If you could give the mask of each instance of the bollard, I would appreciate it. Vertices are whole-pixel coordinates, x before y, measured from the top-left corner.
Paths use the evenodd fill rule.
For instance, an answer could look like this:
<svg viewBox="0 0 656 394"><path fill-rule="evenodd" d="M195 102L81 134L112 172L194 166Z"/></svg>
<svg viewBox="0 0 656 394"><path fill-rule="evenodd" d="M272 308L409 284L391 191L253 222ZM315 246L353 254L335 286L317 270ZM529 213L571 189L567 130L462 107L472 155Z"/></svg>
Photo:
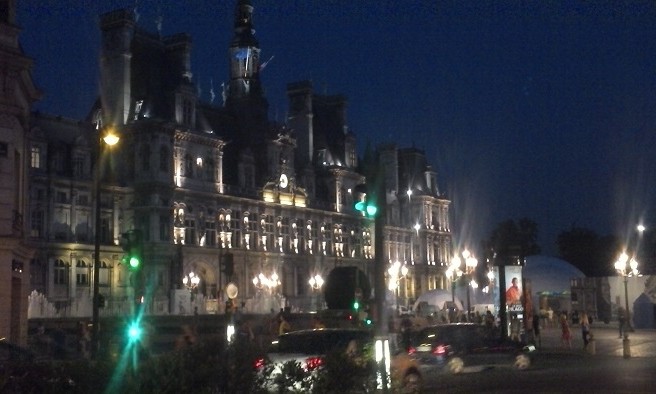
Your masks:
<svg viewBox="0 0 656 394"><path fill-rule="evenodd" d="M623 340L623 357L626 358L630 358L631 356L630 344L630 340L629 338L625 336Z"/></svg>

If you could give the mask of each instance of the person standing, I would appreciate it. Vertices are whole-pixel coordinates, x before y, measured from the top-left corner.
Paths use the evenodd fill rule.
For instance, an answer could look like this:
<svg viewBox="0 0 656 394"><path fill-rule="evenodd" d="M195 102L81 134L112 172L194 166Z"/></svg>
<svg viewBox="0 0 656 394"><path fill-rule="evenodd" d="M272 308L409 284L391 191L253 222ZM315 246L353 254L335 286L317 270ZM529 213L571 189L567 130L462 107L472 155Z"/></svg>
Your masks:
<svg viewBox="0 0 656 394"><path fill-rule="evenodd" d="M533 321L533 331L534 339L535 343L539 350L541 348L540 321L539 317L534 316Z"/></svg>
<svg viewBox="0 0 656 394"><path fill-rule="evenodd" d="M580 322L583 342L584 344L584 348L588 349L587 348L590 340L590 325L589 318L586 312L583 312L580 317Z"/></svg>
<svg viewBox="0 0 656 394"><path fill-rule="evenodd" d="M624 308L620 306L618 309L618 313L619 331L619 338L623 338L626 328L626 314Z"/></svg>
<svg viewBox="0 0 656 394"><path fill-rule="evenodd" d="M291 326L289 322L288 322L283 314L280 314L279 317L278 336L291 331Z"/></svg>
<svg viewBox="0 0 656 394"><path fill-rule="evenodd" d="M567 318L567 314L563 313L560 318L561 330L561 342L563 346L564 347L568 347L566 348L571 349L571 332Z"/></svg>

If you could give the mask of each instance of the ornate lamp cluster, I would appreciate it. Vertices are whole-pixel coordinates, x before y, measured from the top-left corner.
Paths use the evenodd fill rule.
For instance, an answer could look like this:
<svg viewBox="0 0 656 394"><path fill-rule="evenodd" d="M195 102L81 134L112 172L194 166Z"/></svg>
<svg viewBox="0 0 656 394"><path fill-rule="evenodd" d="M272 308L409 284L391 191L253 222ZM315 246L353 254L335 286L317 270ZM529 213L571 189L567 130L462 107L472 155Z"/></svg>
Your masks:
<svg viewBox="0 0 656 394"><path fill-rule="evenodd" d="M200 276L196 275L193 271L183 277L182 281L184 286L190 290L191 291L192 291L197 288L200 282Z"/></svg>
<svg viewBox="0 0 656 394"><path fill-rule="evenodd" d="M252 279L252 282L255 287L259 289L266 289L272 291L277 287L281 285L281 282L276 272L273 272L270 277L265 276L261 271L259 274Z"/></svg>
<svg viewBox="0 0 656 394"><path fill-rule="evenodd" d="M316 274L310 278L308 282L310 286L313 291L319 290L323 285L324 284L324 280L320 274Z"/></svg>
<svg viewBox="0 0 656 394"><path fill-rule="evenodd" d="M393 291L397 289L399 281L407 275L409 270L406 264L402 264L398 261L393 262L388 269L389 280L388 285L389 290Z"/></svg>

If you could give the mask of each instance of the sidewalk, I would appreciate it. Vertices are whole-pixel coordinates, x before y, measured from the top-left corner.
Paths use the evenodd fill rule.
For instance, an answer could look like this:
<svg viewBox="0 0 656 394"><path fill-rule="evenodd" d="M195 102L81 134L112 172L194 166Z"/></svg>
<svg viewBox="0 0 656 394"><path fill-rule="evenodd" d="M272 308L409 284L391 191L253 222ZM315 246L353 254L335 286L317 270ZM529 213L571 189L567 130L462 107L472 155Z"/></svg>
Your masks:
<svg viewBox="0 0 656 394"><path fill-rule="evenodd" d="M623 357L623 339L619 337L618 322L612 322L608 324L594 322L591 329L595 341L596 355L614 356ZM572 346L571 350L564 347L561 342L561 327L546 328L542 328L541 332L542 340L541 352L584 354L583 341L581 331L579 325L572 325L570 328L572 332ZM631 357L656 357L656 329L639 329L629 333L629 337L631 353Z"/></svg>

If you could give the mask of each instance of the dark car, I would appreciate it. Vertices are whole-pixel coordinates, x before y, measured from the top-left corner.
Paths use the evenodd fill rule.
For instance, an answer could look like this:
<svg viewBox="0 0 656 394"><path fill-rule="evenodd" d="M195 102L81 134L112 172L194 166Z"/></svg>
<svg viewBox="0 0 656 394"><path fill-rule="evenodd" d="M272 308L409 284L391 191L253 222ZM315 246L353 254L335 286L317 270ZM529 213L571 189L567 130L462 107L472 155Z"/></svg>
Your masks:
<svg viewBox="0 0 656 394"><path fill-rule="evenodd" d="M531 358L534 352L535 348L531 346L525 346L520 343L499 337L498 332L492 332L484 326L471 323L456 323L430 326L419 331L414 338L412 346L408 349L408 353L415 359L425 373L429 370L441 370L453 373L461 373L465 367L481 366L483 367L505 365L521 370L529 368L532 362Z"/></svg>

